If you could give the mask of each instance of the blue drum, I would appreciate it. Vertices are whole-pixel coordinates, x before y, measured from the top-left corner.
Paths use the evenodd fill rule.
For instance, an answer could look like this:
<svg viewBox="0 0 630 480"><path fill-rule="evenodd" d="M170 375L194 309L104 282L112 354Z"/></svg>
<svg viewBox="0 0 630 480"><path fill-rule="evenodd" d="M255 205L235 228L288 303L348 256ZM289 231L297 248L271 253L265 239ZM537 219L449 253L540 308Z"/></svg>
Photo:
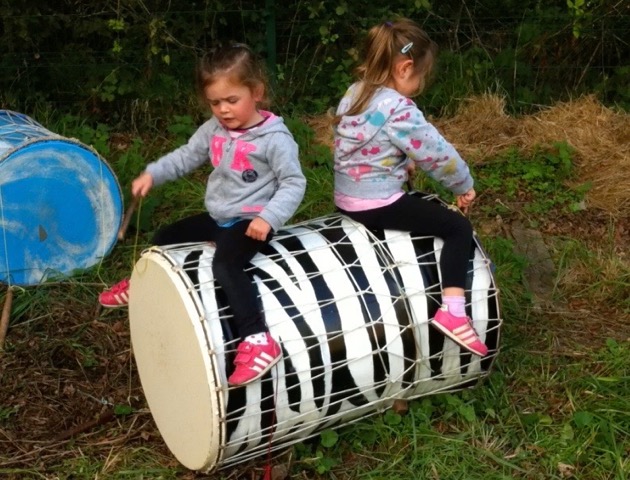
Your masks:
<svg viewBox="0 0 630 480"><path fill-rule="evenodd" d="M6 110L0 110L0 281L12 285L35 285L47 280L63 278L78 270L86 269L96 264L109 253L115 243L122 218L123 204L120 187L113 171L95 150L77 141L52 133L26 115Z"/></svg>

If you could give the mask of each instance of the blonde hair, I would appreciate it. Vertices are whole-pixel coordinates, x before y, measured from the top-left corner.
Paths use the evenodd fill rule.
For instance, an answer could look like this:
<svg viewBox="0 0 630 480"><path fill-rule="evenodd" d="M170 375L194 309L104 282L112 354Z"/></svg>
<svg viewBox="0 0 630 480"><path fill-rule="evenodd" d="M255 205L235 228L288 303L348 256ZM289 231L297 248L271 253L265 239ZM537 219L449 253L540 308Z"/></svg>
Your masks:
<svg viewBox="0 0 630 480"><path fill-rule="evenodd" d="M214 48L204 55L198 65L196 77L197 89L201 99L205 101L204 90L210 85L216 81L219 76L227 76L233 81L247 87L252 91L257 88L263 87L263 98L259 105L264 108L269 106L268 90L268 81L264 66L253 51L246 44L236 43L225 46Z"/></svg>
<svg viewBox="0 0 630 480"><path fill-rule="evenodd" d="M355 72L360 83L357 93L348 111L344 115L356 115L364 111L376 90L389 82L392 77L392 70L396 61L403 57L408 57L414 61L414 70L425 78L430 75L437 52L437 45L429 37L426 32L410 19L402 18L392 22L386 22L372 27L368 32L363 51L363 61L357 68ZM340 121L341 115L334 118L336 124Z"/></svg>

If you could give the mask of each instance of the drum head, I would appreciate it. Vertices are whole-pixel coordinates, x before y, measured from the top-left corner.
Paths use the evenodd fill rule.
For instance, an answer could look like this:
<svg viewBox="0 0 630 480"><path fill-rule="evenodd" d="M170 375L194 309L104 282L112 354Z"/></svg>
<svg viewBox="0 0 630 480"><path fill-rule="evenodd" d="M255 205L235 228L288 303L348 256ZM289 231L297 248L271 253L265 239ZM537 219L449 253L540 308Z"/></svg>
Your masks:
<svg viewBox="0 0 630 480"><path fill-rule="evenodd" d="M122 197L116 177L106 163L92 150L76 142L52 138L31 143L5 153L6 157L0 156L0 281L18 285L35 285L52 278L63 277L96 264L109 252L115 243L122 216Z"/></svg>
<svg viewBox="0 0 630 480"><path fill-rule="evenodd" d="M187 468L204 471L211 469L219 462L225 429L224 402L209 351L213 351L202 326L203 310L194 287L184 272L175 271L172 259L158 249L154 249L143 255L134 269L130 283L129 317L132 346L142 386L151 412L164 441L178 460Z"/></svg>

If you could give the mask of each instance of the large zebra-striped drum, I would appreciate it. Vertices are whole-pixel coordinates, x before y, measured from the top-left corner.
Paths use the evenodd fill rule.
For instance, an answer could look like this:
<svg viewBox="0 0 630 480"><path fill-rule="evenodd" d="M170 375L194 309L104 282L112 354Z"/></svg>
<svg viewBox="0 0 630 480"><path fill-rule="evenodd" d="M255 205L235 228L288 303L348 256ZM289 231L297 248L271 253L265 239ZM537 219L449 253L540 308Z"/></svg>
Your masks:
<svg viewBox="0 0 630 480"><path fill-rule="evenodd" d="M498 294L492 276L491 263L477 242L471 248L466 307L477 331L491 351L484 359L467 353L428 324L441 303L439 262L442 240L431 237L420 237L397 231L371 231L345 217L334 215L299 224L278 232L268 247L254 258L248 271L256 285L272 336L282 345L283 359L261 380L240 388L227 386L237 343L230 326L231 313L222 291L214 282L211 266L215 249L211 244L189 244L147 249L132 272L129 312L132 344L143 390L157 427L170 450L186 468L207 471L244 461L303 440L324 429L340 426L390 407L395 399L405 399L472 386L489 371L498 350L500 324Z"/></svg>

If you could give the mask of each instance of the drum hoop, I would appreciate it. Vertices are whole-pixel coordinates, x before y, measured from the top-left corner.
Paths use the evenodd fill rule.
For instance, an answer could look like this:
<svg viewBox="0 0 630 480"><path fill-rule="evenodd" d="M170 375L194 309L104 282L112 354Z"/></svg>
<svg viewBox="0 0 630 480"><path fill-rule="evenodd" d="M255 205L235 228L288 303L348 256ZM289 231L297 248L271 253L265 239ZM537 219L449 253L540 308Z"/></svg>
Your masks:
<svg viewBox="0 0 630 480"><path fill-rule="evenodd" d="M100 160L107 164L105 160L91 145L87 145L75 138L70 138L55 134L50 131L51 135L43 137L31 138L8 150L0 157L0 162L11 156L14 152L37 143L43 143L51 141L59 141L72 144L84 148L92 153Z"/></svg>

